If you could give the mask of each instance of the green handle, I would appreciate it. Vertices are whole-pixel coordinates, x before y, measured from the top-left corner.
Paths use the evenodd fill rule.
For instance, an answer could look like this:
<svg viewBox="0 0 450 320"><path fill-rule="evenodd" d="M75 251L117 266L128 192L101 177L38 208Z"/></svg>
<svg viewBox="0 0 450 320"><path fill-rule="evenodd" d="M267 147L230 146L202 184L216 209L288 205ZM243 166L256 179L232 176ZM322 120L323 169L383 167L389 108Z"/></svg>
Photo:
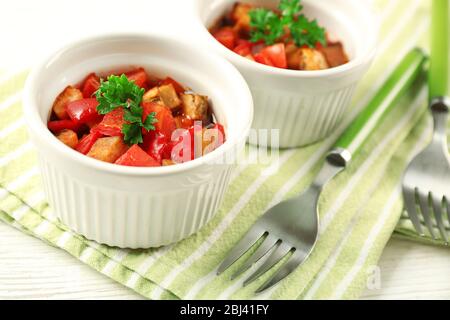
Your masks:
<svg viewBox="0 0 450 320"><path fill-rule="evenodd" d="M364 141L371 133L375 128L383 117L395 103L411 86L424 69L424 65L427 61L427 57L423 51L419 49L414 49L406 55L401 62L389 77L386 82L367 106L352 123L346 130L335 145L335 148L347 149L350 153L355 154Z"/></svg>
<svg viewBox="0 0 450 320"><path fill-rule="evenodd" d="M429 81L430 93L430 99L446 96L449 94L449 51L450 47L449 45L450 41L449 6L449 0L433 0L432 13L432 27L431 60Z"/></svg>

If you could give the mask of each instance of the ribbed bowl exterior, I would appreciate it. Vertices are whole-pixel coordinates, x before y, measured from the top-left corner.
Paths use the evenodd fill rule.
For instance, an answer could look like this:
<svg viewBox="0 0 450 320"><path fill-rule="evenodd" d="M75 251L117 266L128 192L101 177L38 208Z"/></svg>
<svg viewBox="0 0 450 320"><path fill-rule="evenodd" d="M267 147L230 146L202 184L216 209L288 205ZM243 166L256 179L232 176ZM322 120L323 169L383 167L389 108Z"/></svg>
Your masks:
<svg viewBox="0 0 450 320"><path fill-rule="evenodd" d="M152 187L147 190L141 185L126 191L126 187L119 189L106 183L104 185L92 183L94 179L86 181L68 168L57 166L52 162L41 156L40 161L46 195L55 215L66 225L88 239L112 246L126 248L146 248L163 246L179 241L193 234L207 224L217 211L229 183L232 166L210 166L206 171L190 177L181 178L180 185L170 179L156 188ZM150 179L148 185L153 184Z"/></svg>
<svg viewBox="0 0 450 320"><path fill-rule="evenodd" d="M342 119L349 106L357 84L353 84L346 87L335 90L331 90L317 95L308 95L263 88L251 88L254 99L255 109L255 115L253 125L253 129L275 129L279 130L279 144L281 148L301 147L317 142L325 138L332 133ZM265 145L264 141L259 141L259 145Z"/></svg>

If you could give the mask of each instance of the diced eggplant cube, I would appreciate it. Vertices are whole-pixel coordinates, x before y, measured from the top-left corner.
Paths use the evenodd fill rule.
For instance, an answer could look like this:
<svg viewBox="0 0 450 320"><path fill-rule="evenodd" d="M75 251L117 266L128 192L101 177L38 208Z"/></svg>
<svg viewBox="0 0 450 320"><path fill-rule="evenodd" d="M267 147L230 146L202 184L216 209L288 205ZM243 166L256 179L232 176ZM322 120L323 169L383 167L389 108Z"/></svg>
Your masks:
<svg viewBox="0 0 450 320"><path fill-rule="evenodd" d="M74 131L70 130L63 130L56 136L58 139L66 145L73 149L78 145L78 137L76 133Z"/></svg>
<svg viewBox="0 0 450 320"><path fill-rule="evenodd" d="M87 155L92 158L102 161L110 163L114 163L126 152L128 148L121 137L107 137L105 138L98 139L91 149Z"/></svg>
<svg viewBox="0 0 450 320"><path fill-rule="evenodd" d="M157 87L155 87L145 93L143 97L143 102L153 102L157 99L159 99L159 88Z"/></svg>
<svg viewBox="0 0 450 320"><path fill-rule="evenodd" d="M349 60L346 54L345 53L342 43L332 43L325 47L321 48L321 51L325 57L330 67L336 67L347 63Z"/></svg>
<svg viewBox="0 0 450 320"><path fill-rule="evenodd" d="M76 101L83 99L83 95L81 91L71 86L68 86L56 99L53 105L53 111L60 120L64 120L69 119L69 116L66 110L67 105L71 102Z"/></svg>
<svg viewBox="0 0 450 320"><path fill-rule="evenodd" d="M203 120L207 118L209 104L208 103L208 97L196 94L184 94L180 96L183 103L183 111L186 116L193 120Z"/></svg>
<svg viewBox="0 0 450 320"><path fill-rule="evenodd" d="M320 51L310 48L302 48L299 50L300 58L299 69L302 70L312 71L317 70L321 70L328 69L329 67L327 62L324 56Z"/></svg>

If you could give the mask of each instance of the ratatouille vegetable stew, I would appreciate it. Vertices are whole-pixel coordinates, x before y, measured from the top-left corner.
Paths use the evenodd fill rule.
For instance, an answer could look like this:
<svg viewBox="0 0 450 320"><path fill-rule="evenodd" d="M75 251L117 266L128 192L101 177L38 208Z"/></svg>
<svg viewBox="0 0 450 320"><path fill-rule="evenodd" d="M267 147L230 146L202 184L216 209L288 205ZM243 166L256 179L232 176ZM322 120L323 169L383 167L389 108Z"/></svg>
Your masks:
<svg viewBox="0 0 450 320"><path fill-rule="evenodd" d="M327 32L316 20L312 20L304 15L301 0L281 0L276 11L240 2L235 3L231 11L223 16L209 31L223 46L248 59L259 63L278 68L309 71L329 69L345 64L349 61L342 42L332 42Z"/></svg>
<svg viewBox="0 0 450 320"><path fill-rule="evenodd" d="M114 74L104 78L92 73L79 85L69 86L58 96L54 102L48 126L49 130L64 144L89 157L106 162L125 166L144 167L152 167L167 166L190 161L213 151L222 145L225 140L224 127L216 122L207 97L194 92L170 77L162 79L149 75L142 67L131 72Z"/></svg>

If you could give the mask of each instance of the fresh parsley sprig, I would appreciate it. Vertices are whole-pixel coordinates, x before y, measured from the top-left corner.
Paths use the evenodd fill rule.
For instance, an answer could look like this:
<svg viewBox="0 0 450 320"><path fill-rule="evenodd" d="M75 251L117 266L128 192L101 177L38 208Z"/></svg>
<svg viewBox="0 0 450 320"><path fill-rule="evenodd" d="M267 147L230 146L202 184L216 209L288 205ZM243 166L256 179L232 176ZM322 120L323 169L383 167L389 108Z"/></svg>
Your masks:
<svg viewBox="0 0 450 320"><path fill-rule="evenodd" d="M295 44L300 47L305 45L314 48L317 43L326 44L326 34L325 29L319 26L316 20L310 20L302 13L303 7L300 0L281 0L278 7L280 14L268 9L262 8L253 9L249 12L251 32L250 35L250 41L255 42L263 41L267 45L271 45L280 40L288 31Z"/></svg>
<svg viewBox="0 0 450 320"><path fill-rule="evenodd" d="M263 8L258 8L250 11L249 14L251 19L250 24L252 31L250 35L250 41L255 42L264 41L267 45L271 45L275 43L284 33L284 26L282 21L276 13L270 10Z"/></svg>
<svg viewBox="0 0 450 320"><path fill-rule="evenodd" d="M124 108L124 119L126 122L122 127L122 132L124 135L124 142L130 145L143 143L142 128L148 131L155 130L154 124L157 123L156 114L151 112L143 122L143 115L143 109L141 105L142 100L145 90L141 88L127 78L123 73L121 76L110 75L107 79L107 81L101 80L100 88L95 93L98 103L97 112L103 115L107 114L119 108Z"/></svg>

